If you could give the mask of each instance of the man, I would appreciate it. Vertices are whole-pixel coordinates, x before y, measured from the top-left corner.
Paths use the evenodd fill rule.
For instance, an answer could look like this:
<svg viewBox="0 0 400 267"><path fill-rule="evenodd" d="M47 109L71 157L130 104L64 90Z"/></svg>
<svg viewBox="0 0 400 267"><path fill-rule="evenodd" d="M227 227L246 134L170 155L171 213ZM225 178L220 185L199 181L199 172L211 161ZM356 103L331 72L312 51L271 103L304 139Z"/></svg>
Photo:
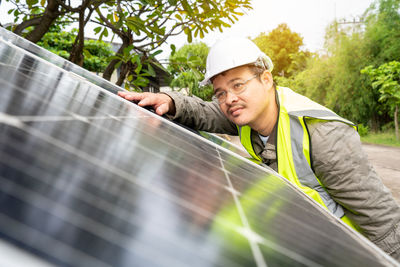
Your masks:
<svg viewBox="0 0 400 267"><path fill-rule="evenodd" d="M118 94L128 100L138 102L138 106L152 106L158 115L167 114L177 121L195 129L212 132L239 135L243 145L254 159L269 166L297 186L316 201L350 226L357 230L394 258L400 261L400 208L374 171L361 147L360 139L353 123L340 117L330 110L289 89L275 86L271 73L273 65L270 59L253 43L247 39L228 39L218 43L211 48L207 60L207 70L203 84L211 82L214 88L214 102L205 102L197 98L184 96L174 92L160 94L119 92Z"/></svg>

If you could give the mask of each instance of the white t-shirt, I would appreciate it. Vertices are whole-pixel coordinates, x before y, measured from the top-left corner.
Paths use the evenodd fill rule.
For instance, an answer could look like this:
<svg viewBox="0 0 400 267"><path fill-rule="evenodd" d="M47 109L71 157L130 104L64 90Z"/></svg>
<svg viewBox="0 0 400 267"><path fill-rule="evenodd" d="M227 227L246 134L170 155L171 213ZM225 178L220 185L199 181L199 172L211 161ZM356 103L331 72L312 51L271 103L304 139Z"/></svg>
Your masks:
<svg viewBox="0 0 400 267"><path fill-rule="evenodd" d="M264 136L260 134L259 135L259 136L261 139L264 145L265 146L269 138L269 136Z"/></svg>

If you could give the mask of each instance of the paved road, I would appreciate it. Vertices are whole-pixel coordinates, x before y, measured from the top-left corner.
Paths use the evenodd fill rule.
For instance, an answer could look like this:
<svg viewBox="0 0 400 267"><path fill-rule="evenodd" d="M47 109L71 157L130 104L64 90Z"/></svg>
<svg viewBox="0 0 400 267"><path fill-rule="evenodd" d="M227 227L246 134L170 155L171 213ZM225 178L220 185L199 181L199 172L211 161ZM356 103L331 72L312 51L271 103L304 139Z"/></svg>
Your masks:
<svg viewBox="0 0 400 267"><path fill-rule="evenodd" d="M379 175L383 182L391 191L395 199L400 203L400 148L389 147L385 146L372 145L368 144L363 144L363 148L368 155L370 161Z"/></svg>

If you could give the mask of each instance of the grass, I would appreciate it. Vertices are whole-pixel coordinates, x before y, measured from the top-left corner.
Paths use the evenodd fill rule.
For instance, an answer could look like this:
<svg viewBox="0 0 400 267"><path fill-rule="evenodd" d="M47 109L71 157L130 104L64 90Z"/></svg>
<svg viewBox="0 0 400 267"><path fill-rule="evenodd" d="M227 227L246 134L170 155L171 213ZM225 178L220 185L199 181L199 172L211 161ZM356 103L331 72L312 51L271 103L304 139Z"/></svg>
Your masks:
<svg viewBox="0 0 400 267"><path fill-rule="evenodd" d="M365 136L361 136L361 141L366 143L384 145L396 147L400 147L400 141L396 141L396 138L394 130L391 131L374 133L370 132L366 135Z"/></svg>

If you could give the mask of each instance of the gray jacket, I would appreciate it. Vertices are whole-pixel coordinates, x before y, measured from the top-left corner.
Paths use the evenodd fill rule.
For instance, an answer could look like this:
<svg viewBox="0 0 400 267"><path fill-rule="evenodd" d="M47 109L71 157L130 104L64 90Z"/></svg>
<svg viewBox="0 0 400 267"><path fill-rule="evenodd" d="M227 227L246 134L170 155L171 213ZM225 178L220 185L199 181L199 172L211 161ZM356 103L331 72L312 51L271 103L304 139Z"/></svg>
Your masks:
<svg viewBox="0 0 400 267"><path fill-rule="evenodd" d="M312 162L315 173L333 199L343 207L346 215L361 228L362 234L391 256L400 262L400 207L391 195L390 191L386 188L369 162L366 153L363 151L358 133L352 127L340 122L317 122L310 120L307 124L311 140L312 156ZM166 93L175 101L176 113L172 119L194 129L217 133L223 133L233 135L238 135L236 125L229 121L220 110L217 102L205 102L196 97L189 97L173 92ZM265 147L257 132L252 132L252 141L254 150L271 169L277 170L275 143L275 131L272 132Z"/></svg>

